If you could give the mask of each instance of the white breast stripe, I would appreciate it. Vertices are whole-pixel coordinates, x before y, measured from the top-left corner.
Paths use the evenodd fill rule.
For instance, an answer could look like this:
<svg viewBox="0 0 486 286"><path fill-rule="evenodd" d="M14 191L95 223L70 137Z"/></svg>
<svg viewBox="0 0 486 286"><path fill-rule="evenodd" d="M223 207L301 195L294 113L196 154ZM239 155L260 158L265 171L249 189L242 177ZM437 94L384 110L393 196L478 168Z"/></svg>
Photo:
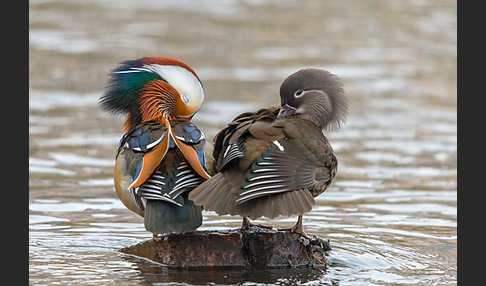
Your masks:
<svg viewBox="0 0 486 286"><path fill-rule="evenodd" d="M196 178L188 179L186 177L186 180L176 186L169 194L172 194L186 187L195 187L200 184L201 179L198 177L194 177Z"/></svg>
<svg viewBox="0 0 486 286"><path fill-rule="evenodd" d="M145 187L145 184L151 183L152 184L159 187L160 190L160 187L164 186L166 184L162 181L149 179L149 181L148 179L144 185Z"/></svg>
<svg viewBox="0 0 486 286"><path fill-rule="evenodd" d="M165 194L161 195L160 190L160 188L156 190L143 186L145 187L138 189L141 193L142 198L148 200L161 200L169 202L177 205L181 207L182 205L174 200L167 194Z"/></svg>
<svg viewBox="0 0 486 286"><path fill-rule="evenodd" d="M151 177L153 178L151 179L155 179L161 181L159 180L164 180L165 178L164 176L160 175L158 175L154 173Z"/></svg>
<svg viewBox="0 0 486 286"><path fill-rule="evenodd" d="M156 199L161 200L163 200L177 205L177 206L181 207L183 206L179 203L178 203L170 198L168 197L159 197Z"/></svg>
<svg viewBox="0 0 486 286"><path fill-rule="evenodd" d="M177 169L180 170L184 168L187 168L187 164L185 162L181 162L179 166L178 165Z"/></svg>
<svg viewBox="0 0 486 286"><path fill-rule="evenodd" d="M187 179L189 177L193 177L194 175L190 173L193 171L189 170L185 170L181 172L177 175L178 178L175 183L177 184L181 181ZM187 173L187 177L186 175Z"/></svg>
<svg viewBox="0 0 486 286"><path fill-rule="evenodd" d="M155 185L146 183L145 182L143 186L139 188L140 191L147 192L151 192L148 190L153 190L158 191L153 193L160 193L161 187L163 185Z"/></svg>

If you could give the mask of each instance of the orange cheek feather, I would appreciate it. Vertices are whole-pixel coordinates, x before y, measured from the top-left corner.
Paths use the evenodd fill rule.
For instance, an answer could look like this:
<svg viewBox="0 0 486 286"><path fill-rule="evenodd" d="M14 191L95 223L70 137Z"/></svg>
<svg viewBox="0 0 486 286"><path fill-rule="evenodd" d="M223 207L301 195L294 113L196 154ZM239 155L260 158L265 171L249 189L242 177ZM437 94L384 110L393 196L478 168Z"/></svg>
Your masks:
<svg viewBox="0 0 486 286"><path fill-rule="evenodd" d="M175 102L175 115L179 117L183 117L190 118L193 114L196 111L193 111L190 107L185 104L184 103L180 97L180 95L179 94Z"/></svg>
<svg viewBox="0 0 486 286"><path fill-rule="evenodd" d="M161 80L155 80L148 83L142 92L140 98L140 109L142 117L142 122L149 121L155 121L160 123L164 123L166 118L175 118L176 112L175 108L176 106L176 100L180 97L177 91L169 84Z"/></svg>

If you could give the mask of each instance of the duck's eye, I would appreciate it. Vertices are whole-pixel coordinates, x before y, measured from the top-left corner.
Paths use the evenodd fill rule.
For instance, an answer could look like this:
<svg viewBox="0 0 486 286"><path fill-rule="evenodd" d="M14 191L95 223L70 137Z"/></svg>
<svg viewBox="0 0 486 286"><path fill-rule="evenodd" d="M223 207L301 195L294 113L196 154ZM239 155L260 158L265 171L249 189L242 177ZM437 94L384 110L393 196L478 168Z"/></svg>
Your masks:
<svg viewBox="0 0 486 286"><path fill-rule="evenodd" d="M301 91L300 89L296 91L294 95L296 98L301 97L302 97L304 93L302 89Z"/></svg>
<svg viewBox="0 0 486 286"><path fill-rule="evenodd" d="M181 97L184 103L187 104L189 103L189 100L187 96L183 94L182 93Z"/></svg>

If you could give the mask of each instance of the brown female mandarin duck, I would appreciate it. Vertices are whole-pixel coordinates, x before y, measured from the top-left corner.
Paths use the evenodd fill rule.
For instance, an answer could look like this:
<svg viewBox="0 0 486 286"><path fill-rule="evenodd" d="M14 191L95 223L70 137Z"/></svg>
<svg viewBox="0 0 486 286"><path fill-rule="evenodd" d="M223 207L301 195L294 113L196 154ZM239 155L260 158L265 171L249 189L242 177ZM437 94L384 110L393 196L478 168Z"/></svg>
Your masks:
<svg viewBox="0 0 486 286"><path fill-rule="evenodd" d="M100 104L103 109L112 113L121 113L127 115L124 126L125 133L121 139L117 151L114 175L114 182L117 195L127 208L144 217L145 228L154 234L180 233L197 229L202 223L201 207L188 200L188 193L195 187L210 177L206 169L203 149L205 142L204 135L190 120L200 107L204 98L203 88L199 78L191 68L181 61L165 57L146 57L140 59L123 62L111 73L107 89L100 99Z"/></svg>
<svg viewBox="0 0 486 286"><path fill-rule="evenodd" d="M189 194L189 198L205 209L213 211L219 214L239 215L243 217L243 227L250 227L248 218L255 219L263 216L270 218L298 215L298 220L292 231L305 235L302 225L302 215L311 210L315 202L314 198L320 195L329 187L336 175L338 163L331 146L321 130L339 128L345 121L348 111L348 104L341 80L335 75L322 69L306 68L296 72L285 79L280 88L281 107L273 107L239 115L225 128L218 133L214 139L214 170L218 173L197 187Z"/></svg>

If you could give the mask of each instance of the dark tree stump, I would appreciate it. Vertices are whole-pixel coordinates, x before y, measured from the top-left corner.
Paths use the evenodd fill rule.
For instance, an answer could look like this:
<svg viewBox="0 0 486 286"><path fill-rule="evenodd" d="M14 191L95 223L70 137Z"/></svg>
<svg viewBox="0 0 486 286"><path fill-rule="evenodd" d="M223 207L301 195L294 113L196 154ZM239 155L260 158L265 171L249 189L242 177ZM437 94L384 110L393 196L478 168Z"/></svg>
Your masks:
<svg viewBox="0 0 486 286"><path fill-rule="evenodd" d="M237 229L217 231L199 231L181 234L172 234L153 239L147 240L132 246L126 247L120 250L123 253L143 257L170 267L255 267L259 268L272 267L311 266L327 266L325 252L331 249L329 241L315 237L309 240L294 232L254 227L247 229Z"/></svg>

